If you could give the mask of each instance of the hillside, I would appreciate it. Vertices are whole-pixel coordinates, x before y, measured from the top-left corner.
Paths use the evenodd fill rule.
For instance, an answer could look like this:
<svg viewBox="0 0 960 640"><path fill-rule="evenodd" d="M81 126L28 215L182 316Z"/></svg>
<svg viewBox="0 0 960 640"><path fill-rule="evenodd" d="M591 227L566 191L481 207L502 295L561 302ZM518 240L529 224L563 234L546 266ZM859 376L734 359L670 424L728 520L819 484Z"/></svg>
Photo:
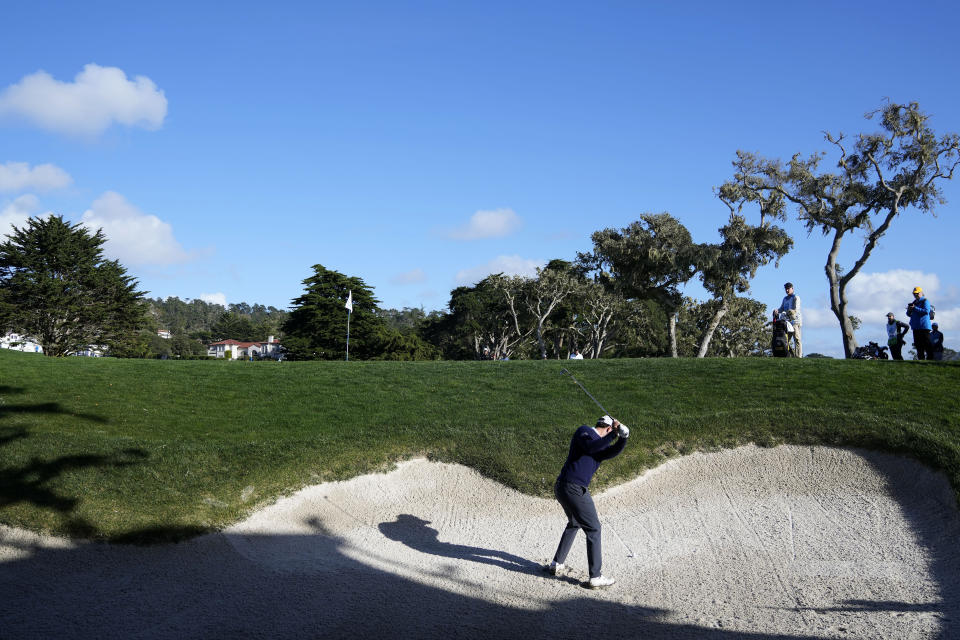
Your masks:
<svg viewBox="0 0 960 640"><path fill-rule="evenodd" d="M75 358L59 360L0 350L0 522L34 529L99 538L143 540L181 537L233 522L255 506L302 486L330 479L345 479L417 455L469 465L486 476L529 494L545 496L565 456L570 432L578 424L594 421L601 410L560 370L567 366L602 404L633 429L630 447L596 478L600 488L626 480L668 458L697 450L714 450L751 442L766 446L781 443L857 446L906 454L946 472L955 489L960 487L960 399L956 396L960 367L951 363L754 359L635 359L571 362L193 362Z"/></svg>

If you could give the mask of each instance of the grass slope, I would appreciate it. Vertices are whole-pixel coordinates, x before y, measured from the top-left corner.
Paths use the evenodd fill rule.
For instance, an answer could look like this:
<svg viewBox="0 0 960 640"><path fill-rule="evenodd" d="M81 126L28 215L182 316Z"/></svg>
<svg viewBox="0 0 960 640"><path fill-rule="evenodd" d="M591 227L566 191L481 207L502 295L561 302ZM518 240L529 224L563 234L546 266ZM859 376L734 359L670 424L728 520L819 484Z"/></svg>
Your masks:
<svg viewBox="0 0 960 640"><path fill-rule="evenodd" d="M598 488L622 481L675 455L748 443L851 445L904 453L943 470L960 489L960 366L945 363L756 359L461 362L288 362L158 361L44 357L0 350L0 522L36 530L116 541L141 542L176 539L227 525L258 505L305 485L386 468L395 460L418 455L466 464L494 479L528 493L548 496L576 425L593 422L601 411L560 369L567 367L606 408L632 428L630 444L621 456L603 465L596 481Z"/></svg>

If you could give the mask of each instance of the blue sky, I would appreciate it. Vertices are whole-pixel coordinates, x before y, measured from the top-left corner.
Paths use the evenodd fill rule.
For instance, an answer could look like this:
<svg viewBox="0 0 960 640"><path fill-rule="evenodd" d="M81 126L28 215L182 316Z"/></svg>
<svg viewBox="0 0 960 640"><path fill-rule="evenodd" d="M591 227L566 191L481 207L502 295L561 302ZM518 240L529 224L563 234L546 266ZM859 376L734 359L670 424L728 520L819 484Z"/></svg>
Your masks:
<svg viewBox="0 0 960 640"><path fill-rule="evenodd" d="M119 258L150 295L288 306L315 263L366 280L385 307L445 308L451 289L497 271L528 274L552 258L570 259L589 248L593 230L626 226L642 212L671 212L702 242L715 241L728 213L712 189L730 177L737 148L783 158L827 148L822 131L853 133L877 129L863 114L891 101L919 101L939 133L960 131L958 12L951 3L836 2L776 3L486 2L217 3L18 3L5 7L0 53L0 233L29 216L51 212L106 230L109 255ZM882 316L891 309L901 317L915 283L927 288L950 348L960 327L960 282L953 258L960 224L960 179L943 188L948 201L933 218L909 210L896 222L851 288L853 310L865 323L857 338L883 342ZM829 310L824 266L828 243L789 222L797 246L779 265L760 270L750 296L777 306L785 279L795 283L805 310L805 352L842 353L839 330ZM851 236L841 257L850 265L862 242ZM694 282L686 293L703 298L703 290Z"/></svg>

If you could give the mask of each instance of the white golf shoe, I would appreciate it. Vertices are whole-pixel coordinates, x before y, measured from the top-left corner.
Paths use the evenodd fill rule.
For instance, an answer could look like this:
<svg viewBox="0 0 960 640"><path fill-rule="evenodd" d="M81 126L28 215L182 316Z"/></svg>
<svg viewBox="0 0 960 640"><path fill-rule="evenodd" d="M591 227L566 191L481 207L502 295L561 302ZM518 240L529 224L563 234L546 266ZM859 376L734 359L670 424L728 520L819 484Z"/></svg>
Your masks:
<svg viewBox="0 0 960 640"><path fill-rule="evenodd" d="M561 574L565 568L564 564L553 561L545 568L550 574L555 576Z"/></svg>
<svg viewBox="0 0 960 640"><path fill-rule="evenodd" d="M607 577L601 576L597 576L599 577L590 578L589 583L589 588L594 589L598 589L605 588L609 587L615 583L615 579Z"/></svg>

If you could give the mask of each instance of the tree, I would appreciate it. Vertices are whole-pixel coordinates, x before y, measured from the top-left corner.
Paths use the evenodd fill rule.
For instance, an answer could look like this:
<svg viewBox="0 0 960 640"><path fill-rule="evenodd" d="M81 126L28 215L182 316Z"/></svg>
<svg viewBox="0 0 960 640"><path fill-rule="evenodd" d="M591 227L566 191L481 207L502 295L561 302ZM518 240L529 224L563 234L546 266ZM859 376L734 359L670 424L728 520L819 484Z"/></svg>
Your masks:
<svg viewBox="0 0 960 640"><path fill-rule="evenodd" d="M624 297L653 300L665 308L669 315L669 331L672 357L677 357L675 330L676 313L683 300L678 288L695 274L699 247L693 243L689 231L676 219L668 213L654 214L647 213L640 216L640 220L621 230L609 229L595 232L591 237L595 247L590 254L578 253L578 260L586 269L598 272L597 281L618 288Z"/></svg>
<svg viewBox="0 0 960 640"><path fill-rule="evenodd" d="M215 321L211 329L214 339L218 341L223 340L234 339L243 342L248 342L267 339L268 335L260 333L248 317L243 315L239 312L223 312Z"/></svg>
<svg viewBox="0 0 960 640"><path fill-rule="evenodd" d="M406 333L406 332L415 331L422 322L426 319L427 315L423 308L417 308L405 307L401 310L393 309L376 309L376 313L384 322L387 327Z"/></svg>
<svg viewBox="0 0 960 640"><path fill-rule="evenodd" d="M770 335L766 320L767 306L750 298L737 296L724 301L714 299L701 303L688 298L681 309L678 324L678 342L681 355L703 357L738 357L763 355L770 347ZM708 344L707 351L700 355L705 331L715 323L713 339ZM723 304L729 308L717 321L717 308Z"/></svg>
<svg viewBox="0 0 960 640"><path fill-rule="evenodd" d="M170 341L170 350L171 354L178 358L194 358L206 355L207 351L206 347L198 340L190 338L186 335L181 333L173 335Z"/></svg>
<svg viewBox="0 0 960 640"><path fill-rule="evenodd" d="M416 360L435 360L440 358L440 349L427 342L414 333L406 333L385 326L380 336L376 359L389 360L401 360L405 361Z"/></svg>
<svg viewBox="0 0 960 640"><path fill-rule="evenodd" d="M575 289L572 296L575 312L574 328L583 343L582 354L586 359L597 359L613 347L610 340L617 326L617 321L629 316L626 310L629 304L620 293L599 282L587 281Z"/></svg>
<svg viewBox="0 0 960 640"><path fill-rule="evenodd" d="M224 306L196 299L186 302L174 297L169 297L165 300L158 298L149 300L149 313L158 327L170 330L174 336L181 334L201 343L233 338L242 341L262 341L271 336L282 337L281 328L287 317L288 312L258 304L239 303L229 305L229 312ZM185 347L184 357L196 355L194 346Z"/></svg>
<svg viewBox="0 0 960 640"><path fill-rule="evenodd" d="M532 330L526 328L528 324L524 306L517 300L522 294L523 278L494 274L485 278L472 287L460 287L452 291L448 307L453 318L453 323L459 336L469 342L475 358L480 359L486 350L492 359L511 358L517 348L522 347Z"/></svg>
<svg viewBox="0 0 960 640"><path fill-rule="evenodd" d="M441 349L444 357L450 359L467 359L527 357L532 356L530 336L536 331L537 320L529 309L536 306L536 291L531 279L520 276L508 276L493 273L472 286L463 286L452 290L447 313L433 313L424 320L418 332L425 340ZM540 318L544 327L548 312Z"/></svg>
<svg viewBox="0 0 960 640"><path fill-rule="evenodd" d="M562 268L537 268L537 278L514 278L528 316L533 325L532 329L541 359L547 359L547 347L545 338L549 319L566 297L570 295L577 287L577 279L570 271ZM507 296L514 295L508 291Z"/></svg>
<svg viewBox="0 0 960 640"><path fill-rule="evenodd" d="M960 158L960 136L953 132L938 139L927 123L929 117L914 102L907 105L891 103L867 115L868 120L878 116L882 132L858 135L851 149L844 135L825 134L825 139L833 145L838 156L836 172L820 172L819 165L826 152L816 153L805 159L796 154L787 164L741 151L737 152L734 178L719 189L727 201L755 202L760 206L761 223L767 215L785 220L787 202L796 205L799 219L810 234L814 229L832 237L825 268L832 310L840 325L845 356L849 359L857 347L854 328L849 317L846 290L849 283L860 271L896 217L904 210L914 208L926 213L945 202L940 189L941 181L951 178ZM838 260L842 239L857 230L864 234L863 248L850 269L841 269Z"/></svg>
<svg viewBox="0 0 960 640"><path fill-rule="evenodd" d="M472 348L462 334L453 313L440 311L431 311L425 318L418 328L417 333L424 341L438 349L443 359L450 360L461 360L472 359L476 357ZM453 299L453 293L451 293L451 302Z"/></svg>
<svg viewBox="0 0 960 640"><path fill-rule="evenodd" d="M727 224L719 230L723 241L716 245L702 245L698 266L698 270L705 289L712 294L716 303L713 307L713 314L702 335L697 355L701 358L706 356L712 338L724 315L729 312L737 294L749 290L750 280L755 276L757 269L773 260L779 261L791 248L793 241L784 230L765 222L757 226L748 225L744 217L738 214L739 206L732 202L726 202L732 211Z"/></svg>
<svg viewBox="0 0 960 640"><path fill-rule="evenodd" d="M380 342L378 359L391 360L432 360L439 359L441 355L441 348L424 339L420 334L421 329L428 323L428 316L422 308L414 308L406 307L400 310L376 308L375 312L384 324L380 336Z"/></svg>
<svg viewBox="0 0 960 640"><path fill-rule="evenodd" d="M92 233L81 225L70 225L60 216L29 219L23 228L14 227L7 240L0 245L0 327L28 335L41 344L47 356L63 356L93 345L109 347L138 330L145 321L144 293L136 290L137 283L118 262L104 259L102 249L105 239L102 230Z"/></svg>
<svg viewBox="0 0 960 640"><path fill-rule="evenodd" d="M375 312L378 301L363 280L357 277L350 277L317 264L313 266L314 275L302 281L306 290L304 294L292 301L293 309L283 327L285 334L284 347L291 359L313 359L334 360L346 358L347 312L345 306L348 293L352 291L353 312L350 320L350 354L358 359L368 359L378 356L377 350L384 325Z"/></svg>

